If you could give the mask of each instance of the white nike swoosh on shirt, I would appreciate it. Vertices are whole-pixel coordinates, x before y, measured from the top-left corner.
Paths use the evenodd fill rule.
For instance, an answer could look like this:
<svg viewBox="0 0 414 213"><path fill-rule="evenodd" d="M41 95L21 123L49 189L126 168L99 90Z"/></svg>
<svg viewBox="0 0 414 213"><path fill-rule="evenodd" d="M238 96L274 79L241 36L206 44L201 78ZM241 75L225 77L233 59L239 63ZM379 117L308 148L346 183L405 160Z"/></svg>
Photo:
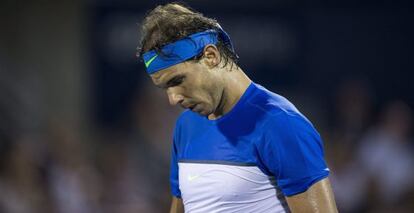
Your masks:
<svg viewBox="0 0 414 213"><path fill-rule="evenodd" d="M199 177L201 176L199 175L189 175L187 179L189 180L187 181L192 181L198 178Z"/></svg>

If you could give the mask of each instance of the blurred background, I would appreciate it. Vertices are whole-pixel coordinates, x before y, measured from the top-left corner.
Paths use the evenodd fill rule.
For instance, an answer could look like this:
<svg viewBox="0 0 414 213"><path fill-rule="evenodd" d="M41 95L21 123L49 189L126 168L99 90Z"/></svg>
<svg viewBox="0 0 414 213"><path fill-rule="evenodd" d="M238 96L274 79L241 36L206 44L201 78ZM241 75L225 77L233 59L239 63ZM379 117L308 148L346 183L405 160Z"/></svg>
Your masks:
<svg viewBox="0 0 414 213"><path fill-rule="evenodd" d="M168 176L171 138L175 120L181 110L169 106L166 94L152 85L143 65L135 56L140 36L139 31L140 23L146 12L155 6L166 1L112 0L36 0L0 0L0 212L15 213L37 212L78 213L101 212L167 212L170 200ZM324 138L326 159L332 171L331 180L340 212L414 212L414 151L413 147L414 67L414 5L401 1L380 1L276 0L202 1L188 0L188 4L208 16L216 18L230 35L240 58L241 66L254 81L290 99L314 124Z"/></svg>

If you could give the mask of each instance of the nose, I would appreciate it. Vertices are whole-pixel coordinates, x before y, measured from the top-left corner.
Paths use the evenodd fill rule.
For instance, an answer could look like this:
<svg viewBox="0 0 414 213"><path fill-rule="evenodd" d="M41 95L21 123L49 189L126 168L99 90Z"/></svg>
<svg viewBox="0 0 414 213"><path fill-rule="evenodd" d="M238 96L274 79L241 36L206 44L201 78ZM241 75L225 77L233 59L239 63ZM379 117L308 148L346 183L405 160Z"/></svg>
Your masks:
<svg viewBox="0 0 414 213"><path fill-rule="evenodd" d="M181 103L182 101L183 103L184 98L183 96L179 94L172 91L167 91L168 97L169 99L169 103L172 105L176 105Z"/></svg>

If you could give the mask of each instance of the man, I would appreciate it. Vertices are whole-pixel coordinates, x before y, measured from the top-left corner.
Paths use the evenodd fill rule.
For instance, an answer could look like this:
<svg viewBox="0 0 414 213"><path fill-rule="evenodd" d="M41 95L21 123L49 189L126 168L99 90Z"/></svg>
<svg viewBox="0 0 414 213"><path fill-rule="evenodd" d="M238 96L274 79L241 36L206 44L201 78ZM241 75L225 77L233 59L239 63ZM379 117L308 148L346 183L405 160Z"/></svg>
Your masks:
<svg viewBox="0 0 414 213"><path fill-rule="evenodd" d="M171 212L191 212L195 213L226 212L336 212L336 207L328 178L329 171L323 158L322 142L319 135L308 120L286 99L265 89L261 86L252 82L237 64L237 57L229 37L216 21L177 3L172 3L156 7L145 17L142 27L141 55L148 71L155 85L166 90L170 103L186 108L177 121L173 141L171 171L171 183L173 198Z"/></svg>

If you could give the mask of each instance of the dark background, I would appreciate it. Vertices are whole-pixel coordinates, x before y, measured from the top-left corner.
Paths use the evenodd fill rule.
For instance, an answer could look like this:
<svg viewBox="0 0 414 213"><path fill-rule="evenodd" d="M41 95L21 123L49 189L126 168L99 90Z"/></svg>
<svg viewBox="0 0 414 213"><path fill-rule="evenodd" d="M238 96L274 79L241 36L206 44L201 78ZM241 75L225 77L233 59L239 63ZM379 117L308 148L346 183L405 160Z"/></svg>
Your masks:
<svg viewBox="0 0 414 213"><path fill-rule="evenodd" d="M166 212L170 199L168 180L170 140L176 117L181 110L168 106L167 95L152 85L141 61L135 56L140 37L139 30L141 21L147 11L166 1L108 0L95 1L3 0L0 4L0 123L0 212ZM290 99L313 123L324 139L327 160L332 172L331 178L340 212L409 212L413 210L413 120L414 94L413 78L414 64L414 15L413 4L405 1L290 1L286 0L270 1L211 1L186 1L190 6L206 15L217 19L230 35L240 58L240 66L252 80Z"/></svg>

